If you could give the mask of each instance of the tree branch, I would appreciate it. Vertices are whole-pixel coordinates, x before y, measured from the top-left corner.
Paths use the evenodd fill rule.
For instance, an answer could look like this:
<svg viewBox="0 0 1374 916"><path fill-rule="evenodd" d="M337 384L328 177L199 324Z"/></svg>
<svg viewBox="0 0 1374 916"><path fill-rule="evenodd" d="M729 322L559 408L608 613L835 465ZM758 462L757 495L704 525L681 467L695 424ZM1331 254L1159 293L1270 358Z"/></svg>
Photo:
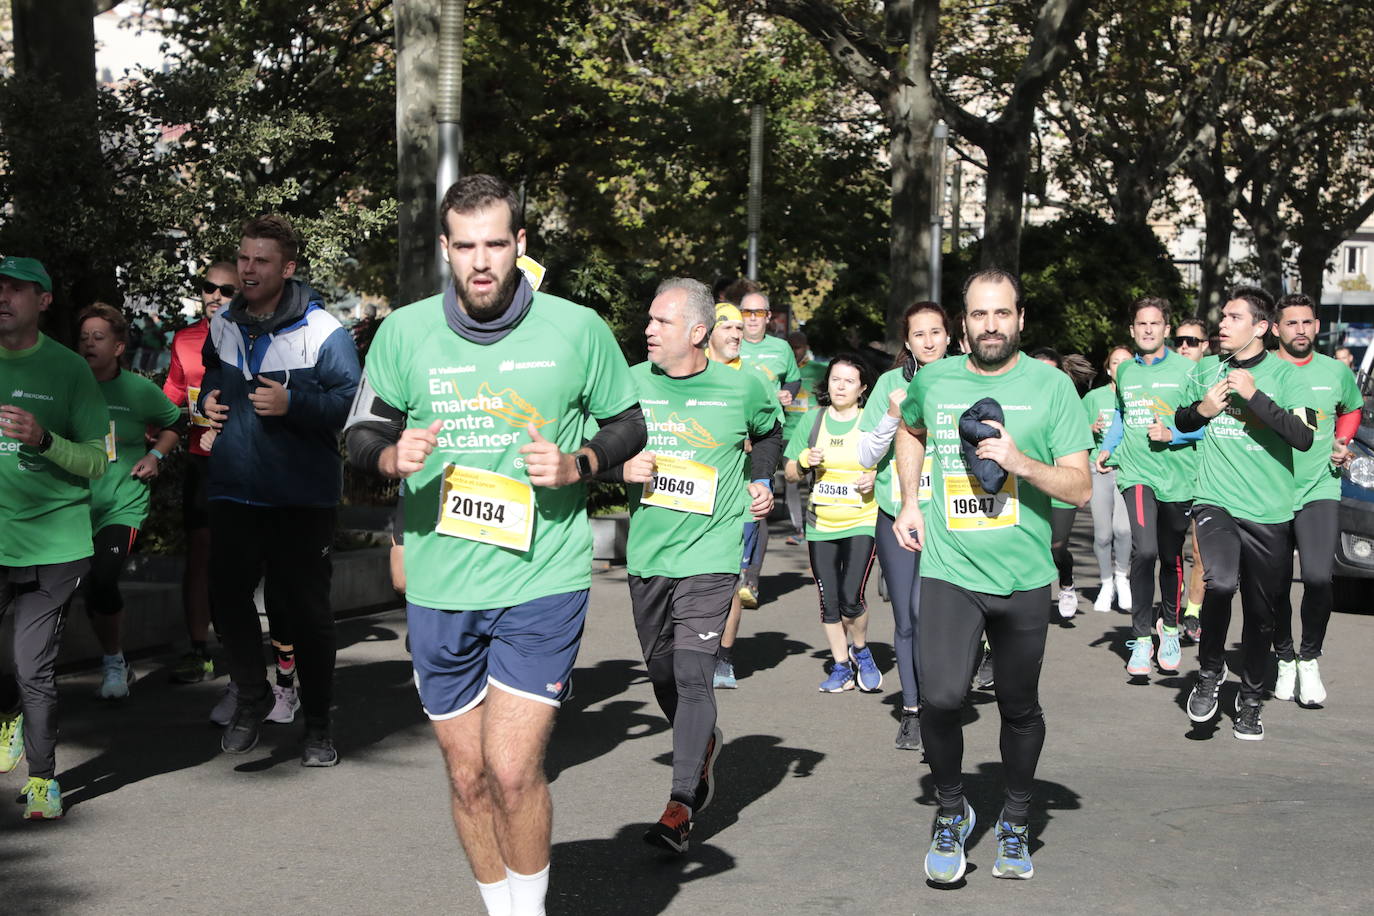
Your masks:
<svg viewBox="0 0 1374 916"><path fill-rule="evenodd" d="M895 64L894 58L872 34L850 23L836 7L824 0L766 0L765 7L768 12L791 20L817 39L854 82L881 103L886 106L888 89Z"/></svg>

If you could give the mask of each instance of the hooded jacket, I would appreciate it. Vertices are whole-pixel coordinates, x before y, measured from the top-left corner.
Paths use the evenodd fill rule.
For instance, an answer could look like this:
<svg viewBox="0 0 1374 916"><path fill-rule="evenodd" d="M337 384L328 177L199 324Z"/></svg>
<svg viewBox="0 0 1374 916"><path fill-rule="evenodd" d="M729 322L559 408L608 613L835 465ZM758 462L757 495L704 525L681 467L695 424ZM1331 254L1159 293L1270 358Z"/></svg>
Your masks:
<svg viewBox="0 0 1374 916"><path fill-rule="evenodd" d="M229 407L229 414L211 449L207 493L209 500L229 500L254 505L292 507L328 507L338 505L342 480L339 437L362 373L351 336L324 308L321 296L307 285L288 278L275 314L261 323L248 315L240 293L212 318L202 353L205 371L201 386L200 407L210 392L219 389L218 403ZM285 416L259 417L247 396L260 386L259 376L284 384L289 400Z"/></svg>

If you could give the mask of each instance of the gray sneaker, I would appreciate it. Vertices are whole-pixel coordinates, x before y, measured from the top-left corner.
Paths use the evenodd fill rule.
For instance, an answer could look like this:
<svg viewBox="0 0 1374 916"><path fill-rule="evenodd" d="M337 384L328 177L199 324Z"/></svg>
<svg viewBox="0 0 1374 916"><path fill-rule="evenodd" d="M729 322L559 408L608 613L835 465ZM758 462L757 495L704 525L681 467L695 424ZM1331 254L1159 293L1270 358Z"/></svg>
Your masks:
<svg viewBox="0 0 1374 916"><path fill-rule="evenodd" d="M209 715L210 722L217 726L223 727L228 725L238 704L238 689L236 684L231 680L222 692L218 700Z"/></svg>

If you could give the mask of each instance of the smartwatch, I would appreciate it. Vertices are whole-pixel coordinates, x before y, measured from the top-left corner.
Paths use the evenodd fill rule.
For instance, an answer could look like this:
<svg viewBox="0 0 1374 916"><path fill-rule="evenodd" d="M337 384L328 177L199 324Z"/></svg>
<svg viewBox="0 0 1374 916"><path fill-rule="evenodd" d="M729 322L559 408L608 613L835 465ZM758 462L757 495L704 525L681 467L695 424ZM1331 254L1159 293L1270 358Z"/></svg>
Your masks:
<svg viewBox="0 0 1374 916"><path fill-rule="evenodd" d="M575 465L578 475L580 481L587 481L592 477L593 473L589 454L582 452L574 454Z"/></svg>
<svg viewBox="0 0 1374 916"><path fill-rule="evenodd" d="M35 450L40 454L45 453L49 450L52 445L54 440L51 432L46 429Z"/></svg>

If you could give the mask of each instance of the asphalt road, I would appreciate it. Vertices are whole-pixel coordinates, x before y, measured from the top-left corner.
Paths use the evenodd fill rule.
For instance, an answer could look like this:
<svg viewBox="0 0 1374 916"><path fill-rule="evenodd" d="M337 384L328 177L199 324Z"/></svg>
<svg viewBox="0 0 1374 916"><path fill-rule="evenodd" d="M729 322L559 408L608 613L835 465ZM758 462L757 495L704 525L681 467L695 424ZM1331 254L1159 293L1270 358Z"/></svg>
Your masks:
<svg viewBox="0 0 1374 916"><path fill-rule="evenodd" d="M1001 804L996 709L990 694L975 691L966 710L966 787L978 814L966 884L949 890L928 886L920 869L933 814L931 784L920 754L895 750L897 684L892 665L890 612L871 582L872 644L886 678L881 694L821 694L823 642L804 547L785 547L776 527L763 585L766 604L746 616L737 655L740 688L717 692L725 737L715 804L701 816L686 857L662 857L639 838L667 801L670 738L643 673L631 625L623 569L598 574L572 698L562 712L547 762L556 812L549 914L907 914L945 906L964 912L1140 913L1148 910L1370 912L1368 852L1374 837L1370 758L1374 695L1361 685L1374 647L1374 615L1337 614L1322 667L1331 697L1322 710L1271 701L1265 708L1263 742L1234 741L1228 720L1194 728L1182 712L1196 658L1186 646L1183 674L1130 682L1124 672L1129 616L1092 612L1090 587L1073 622L1052 624L1041 685L1048 726L1032 823L1035 878L1025 883L993 879L991 822ZM132 698L117 705L95 701L93 672L63 676L59 776L70 810L61 823L23 823L16 805L0 819L0 885L6 913L482 913L481 904L450 824L442 764L415 696L404 646L405 618L400 610L342 622L336 730L343 763L332 770L306 770L297 765L299 726L267 726L261 746L245 758L223 756L205 715L225 680L183 688L166 683L170 655L142 660ZM1085 516L1073 536L1081 585L1095 584ZM0 778L0 792L14 794L23 783L23 767ZM1223 692L1223 709L1236 687L1234 675Z"/></svg>

